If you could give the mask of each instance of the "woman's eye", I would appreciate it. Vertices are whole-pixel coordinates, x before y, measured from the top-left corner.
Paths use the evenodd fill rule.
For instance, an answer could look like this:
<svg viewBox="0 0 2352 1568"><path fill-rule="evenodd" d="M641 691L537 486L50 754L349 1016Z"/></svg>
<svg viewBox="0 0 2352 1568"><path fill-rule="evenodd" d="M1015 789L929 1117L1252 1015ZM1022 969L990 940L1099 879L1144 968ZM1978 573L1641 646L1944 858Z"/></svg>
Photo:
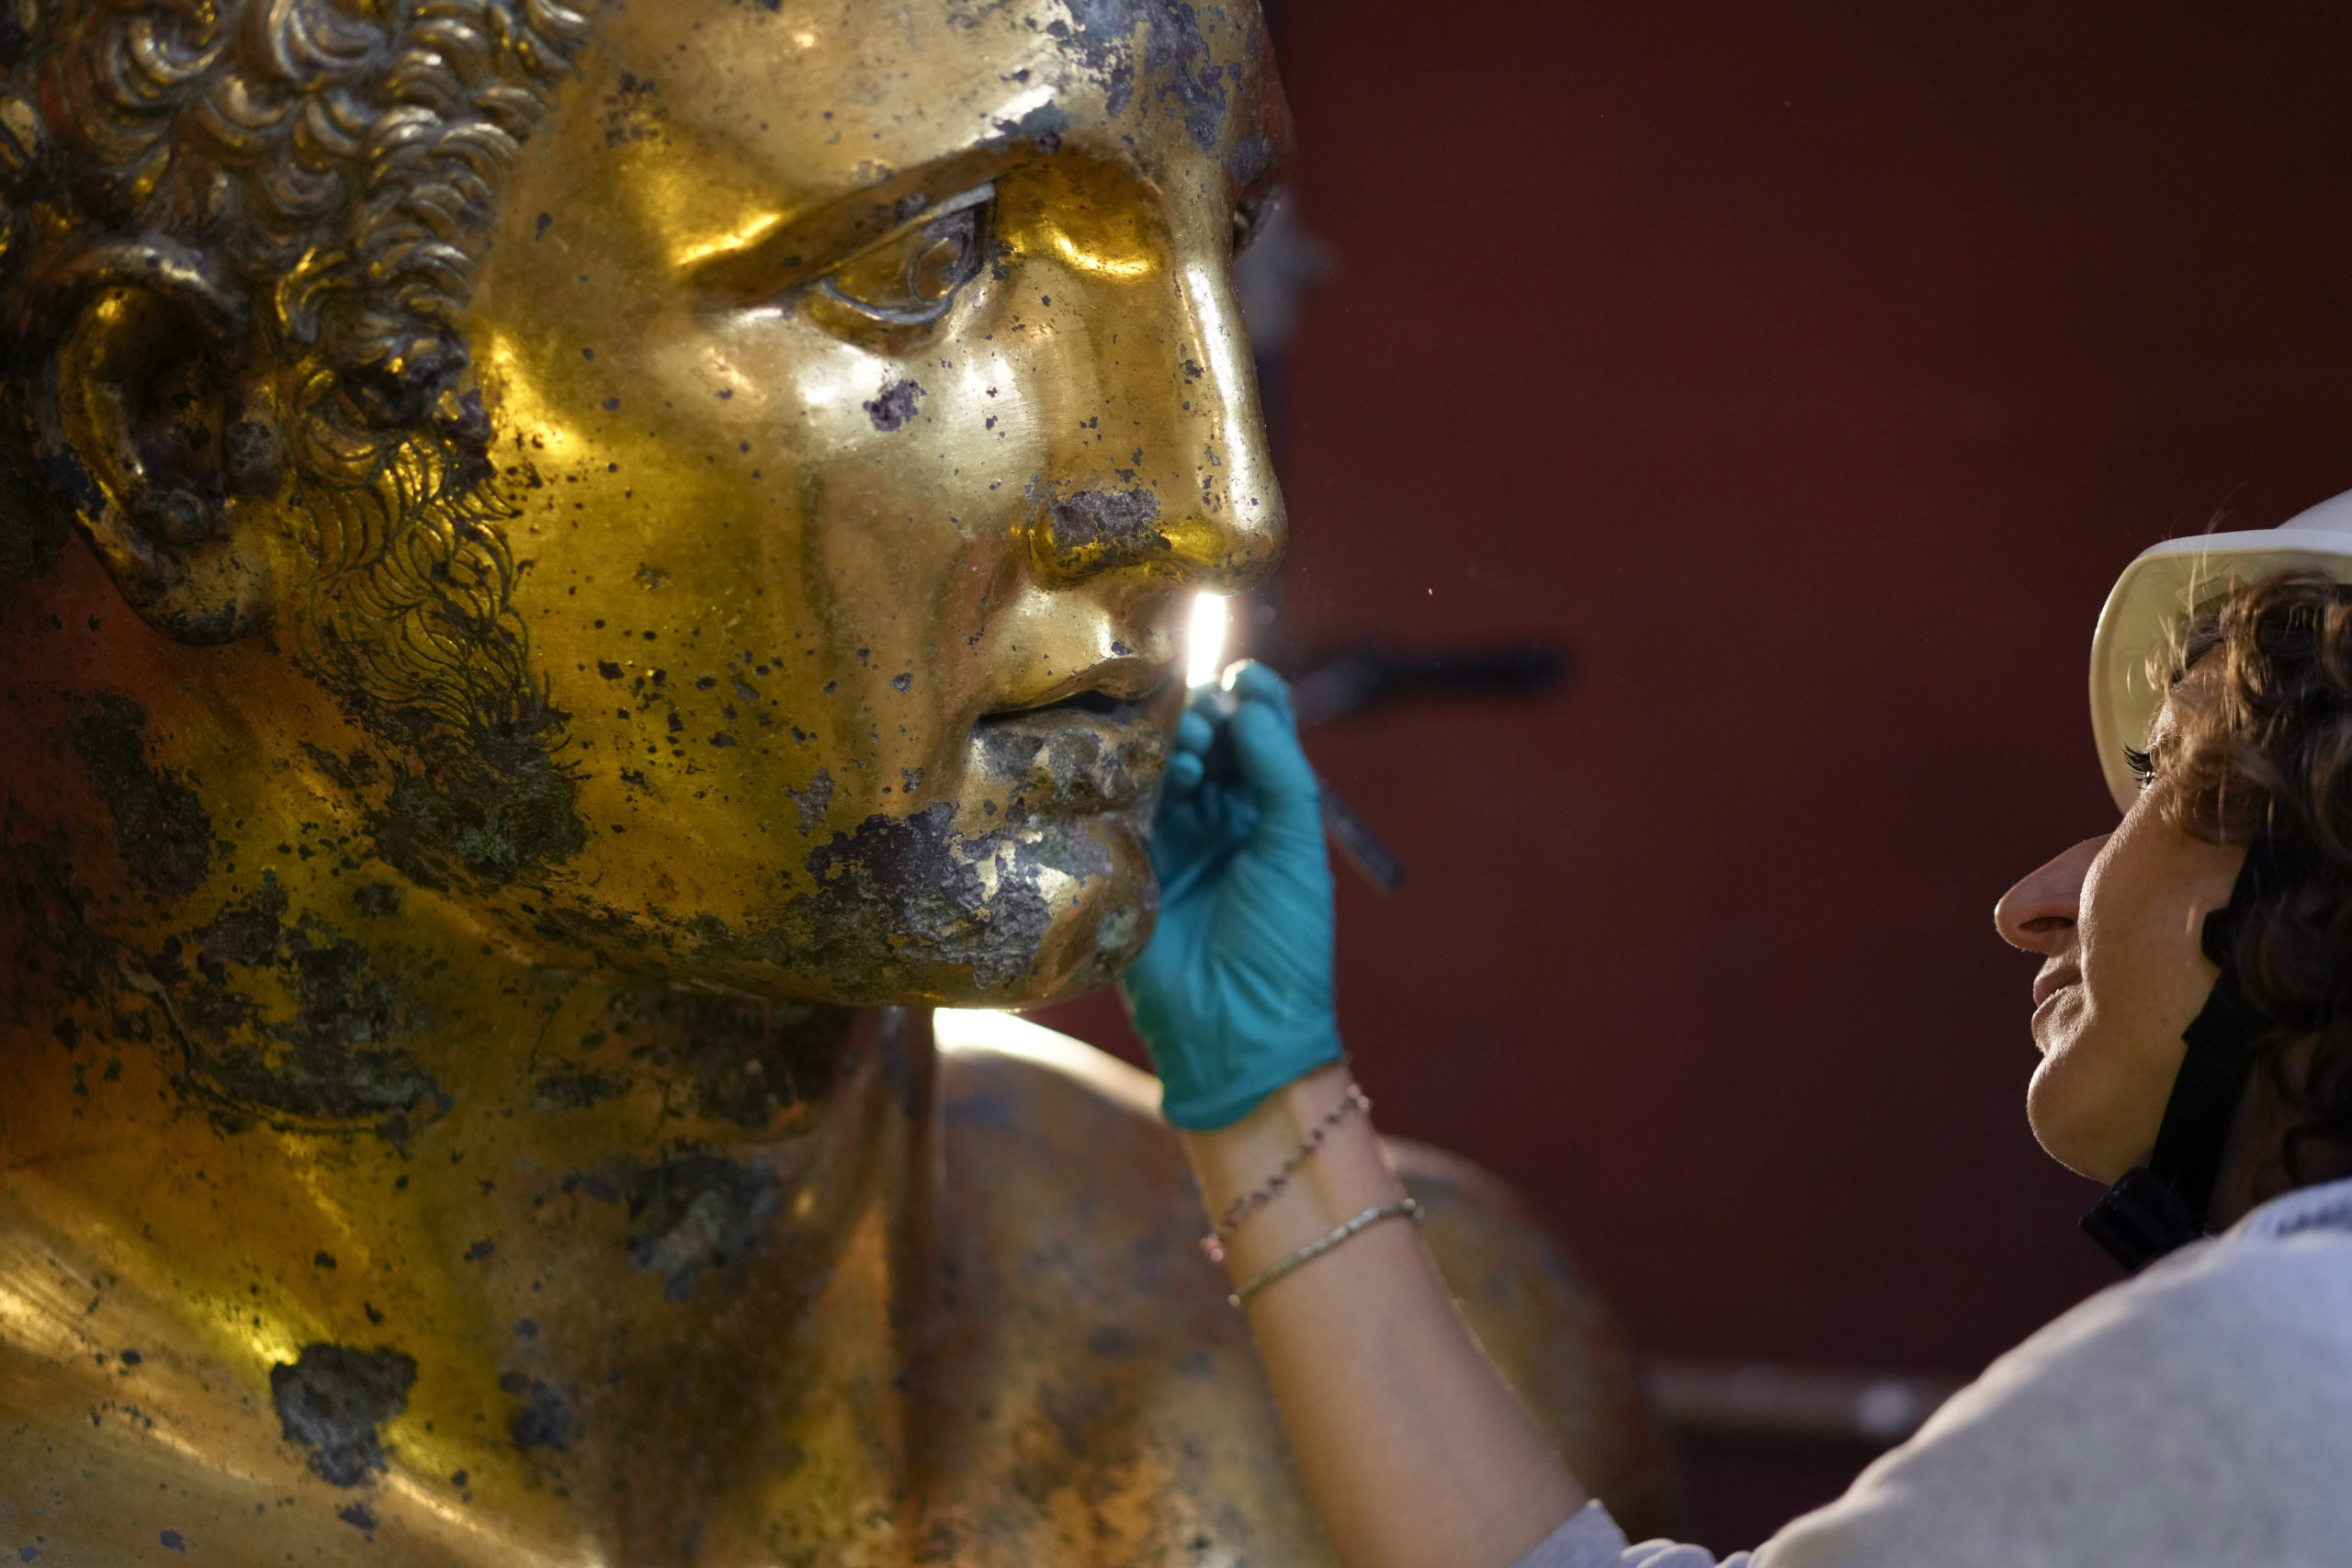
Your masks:
<svg viewBox="0 0 2352 1568"><path fill-rule="evenodd" d="M952 309L959 289L978 273L983 261L993 189L985 186L955 200L947 209L878 243L823 277L818 286L823 294L869 320L891 325L921 325L938 321Z"/></svg>
<svg viewBox="0 0 2352 1568"><path fill-rule="evenodd" d="M2128 747L2123 748L2124 760L2141 788L2145 789L2155 779L2155 769L2151 752Z"/></svg>

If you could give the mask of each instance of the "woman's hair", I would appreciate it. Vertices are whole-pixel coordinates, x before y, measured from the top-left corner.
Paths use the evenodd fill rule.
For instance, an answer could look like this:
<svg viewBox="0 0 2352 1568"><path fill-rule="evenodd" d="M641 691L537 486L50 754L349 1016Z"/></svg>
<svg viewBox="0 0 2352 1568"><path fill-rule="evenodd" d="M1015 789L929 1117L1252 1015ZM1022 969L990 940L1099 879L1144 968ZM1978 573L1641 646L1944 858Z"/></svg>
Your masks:
<svg viewBox="0 0 2352 1568"><path fill-rule="evenodd" d="M2241 889L2231 956L2245 995L2267 1024L2255 1057L2291 1119L2274 1168L2257 1173L2257 1184L2301 1186L2336 1175L2352 1145L2352 587L2314 571L2292 571L2233 588L2188 620L2151 672L2177 687L2191 668L2213 671L2174 701L2170 731L2153 747L2154 773L2168 783L2164 814L2174 826L2210 841L2249 844L2269 838L2268 874ZM2290 1071L2290 1054L2304 1039L2312 1043L2302 1072Z"/></svg>

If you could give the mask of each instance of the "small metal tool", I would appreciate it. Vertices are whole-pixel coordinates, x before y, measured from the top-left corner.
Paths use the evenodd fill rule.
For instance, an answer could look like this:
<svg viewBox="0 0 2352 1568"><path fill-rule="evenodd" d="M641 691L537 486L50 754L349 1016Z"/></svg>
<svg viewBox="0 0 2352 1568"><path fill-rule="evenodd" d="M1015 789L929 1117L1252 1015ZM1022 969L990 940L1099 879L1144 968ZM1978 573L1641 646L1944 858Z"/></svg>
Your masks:
<svg viewBox="0 0 2352 1568"><path fill-rule="evenodd" d="M1329 840L1377 892L1393 895L1401 887L1406 873L1399 858L1386 847L1317 770L1316 774L1325 830ZM1221 783L1238 781L1242 775L1228 724L1221 724L1212 743L1203 758L1205 779ZM1214 707L1221 718L1229 720L1240 700L1219 685L1206 688L1205 705Z"/></svg>

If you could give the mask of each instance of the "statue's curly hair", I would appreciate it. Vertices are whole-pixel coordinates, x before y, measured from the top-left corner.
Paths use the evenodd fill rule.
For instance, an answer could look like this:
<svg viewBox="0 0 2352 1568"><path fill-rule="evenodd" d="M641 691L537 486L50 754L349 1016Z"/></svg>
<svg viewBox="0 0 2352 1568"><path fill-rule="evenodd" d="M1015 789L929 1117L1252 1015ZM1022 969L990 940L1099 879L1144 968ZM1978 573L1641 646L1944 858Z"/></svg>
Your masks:
<svg viewBox="0 0 2352 1568"><path fill-rule="evenodd" d="M2177 683L2191 668L2213 667L2191 701L2174 703L2173 727L2151 763L2169 785L2163 808L2171 824L2208 841L2251 844L2267 835L2272 871L2235 921L2232 959L2246 996L2266 1024L2255 1059L2291 1118L2275 1164L2259 1177L2265 1187L2301 1186L2340 1174L2352 1146L2352 586L2303 570L2233 586L2184 622L2151 672ZM2300 1072L2290 1068L2290 1051L2306 1040L2311 1047Z"/></svg>
<svg viewBox="0 0 2352 1568"><path fill-rule="evenodd" d="M374 475L393 442L444 408L467 363L458 322L473 294L481 241L499 180L569 71L588 24L560 0L61 0L18 1L19 17L0 28L6 87L0 94L0 280L15 333L40 330L23 318L27 287L96 231L165 236L213 259L248 299L278 355L316 363L303 393L297 457L316 474L361 483Z"/></svg>
<svg viewBox="0 0 2352 1568"><path fill-rule="evenodd" d="M554 761L563 724L529 667L526 631L511 601L516 568L499 525L516 512L488 457L489 424L469 390L462 319L472 299L499 186L585 44L589 20L561 0L0 0L0 355L21 387L66 324L43 290L96 248L130 242L196 255L243 306L246 355L273 366L296 545L313 565L297 635L301 657L357 720L400 751L401 812L379 826L378 843L412 874L431 882L462 871L500 882L578 845L569 782ZM41 569L68 535L70 506L30 460L30 419L20 407L0 431L0 582Z"/></svg>

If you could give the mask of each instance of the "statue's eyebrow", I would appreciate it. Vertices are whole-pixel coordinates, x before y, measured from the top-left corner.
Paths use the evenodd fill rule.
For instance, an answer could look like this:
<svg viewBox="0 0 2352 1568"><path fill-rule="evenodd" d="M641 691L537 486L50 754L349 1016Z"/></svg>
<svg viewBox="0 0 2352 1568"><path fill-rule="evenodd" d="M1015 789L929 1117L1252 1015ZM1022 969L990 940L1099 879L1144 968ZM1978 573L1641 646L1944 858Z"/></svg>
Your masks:
<svg viewBox="0 0 2352 1568"><path fill-rule="evenodd" d="M898 233L988 199L992 179L1012 160L1002 147L971 149L922 168L901 172L887 183L845 192L831 200L814 200L798 212L753 222L676 259L675 265L700 287L761 297L811 281L862 250Z"/></svg>

